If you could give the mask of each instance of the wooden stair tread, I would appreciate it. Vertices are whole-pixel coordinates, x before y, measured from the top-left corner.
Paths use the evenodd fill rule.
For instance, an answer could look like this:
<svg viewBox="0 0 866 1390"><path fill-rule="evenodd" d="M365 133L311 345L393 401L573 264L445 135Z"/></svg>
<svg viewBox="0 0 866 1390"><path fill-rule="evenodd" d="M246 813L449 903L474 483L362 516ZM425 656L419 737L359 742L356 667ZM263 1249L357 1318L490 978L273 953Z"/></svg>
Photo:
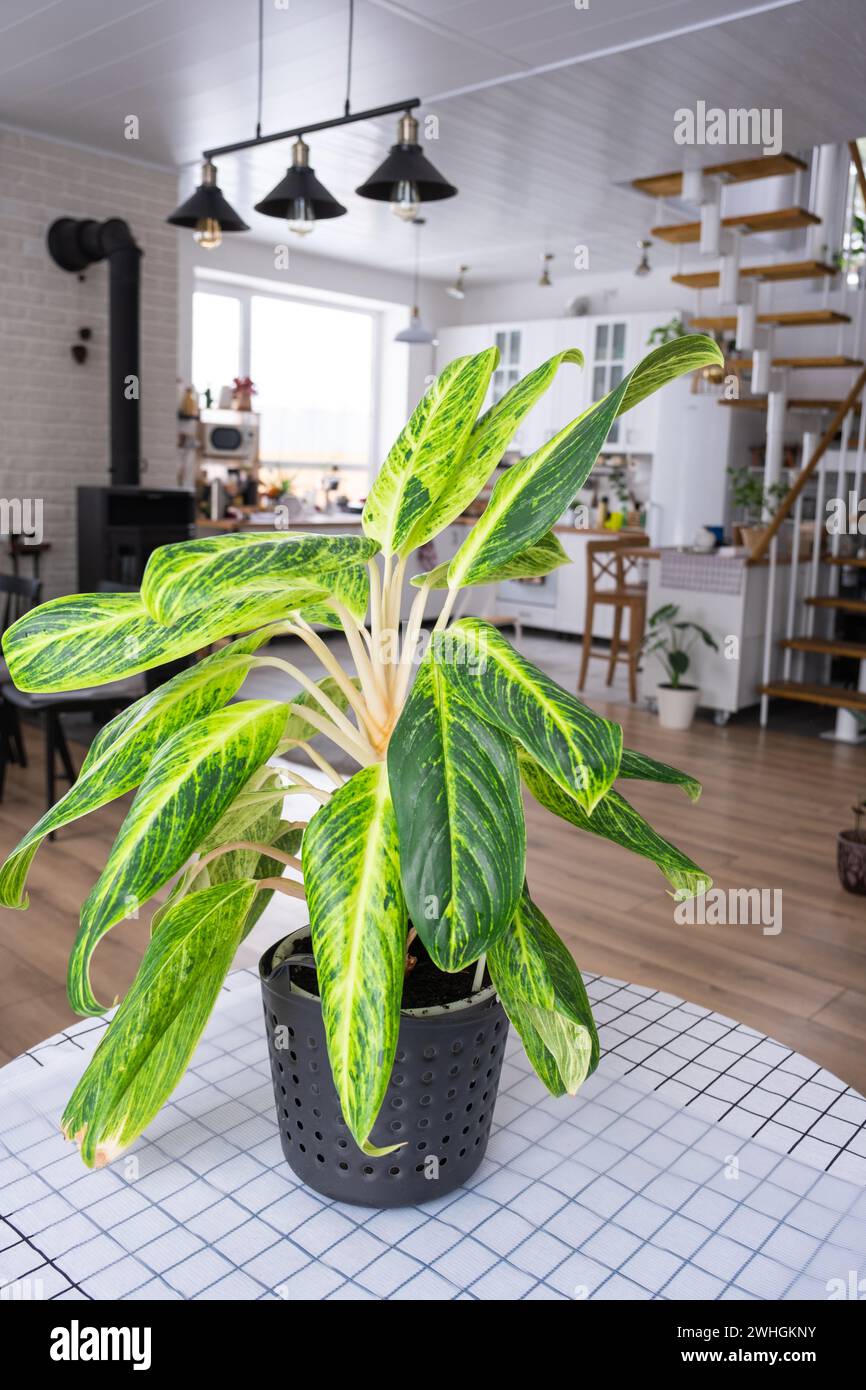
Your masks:
<svg viewBox="0 0 866 1390"><path fill-rule="evenodd" d="M866 556L855 556L832 555L824 557L825 563L837 566L843 566L861 568L866 568Z"/></svg>
<svg viewBox="0 0 866 1390"><path fill-rule="evenodd" d="M843 399L805 398L789 398L787 403L789 409L798 410L836 410L843 403ZM767 410L767 398L763 396L751 396L737 399L718 398L718 405L744 409L761 410ZM853 414L859 414L859 403L854 407Z"/></svg>
<svg viewBox="0 0 866 1390"><path fill-rule="evenodd" d="M757 320L759 324L779 327L800 327L817 326L851 322L850 316L829 309L807 311L759 314ZM689 327L706 331L735 331L737 322L736 315L723 315L719 316L699 316L690 318Z"/></svg>
<svg viewBox="0 0 866 1390"><path fill-rule="evenodd" d="M803 636L780 640L781 647L813 654L828 655L842 657L848 657L859 660L866 659L866 643L857 642L834 638L807 637Z"/></svg>
<svg viewBox="0 0 866 1390"><path fill-rule="evenodd" d="M773 156L762 156L745 160L730 161L704 168L702 172L707 176L718 176L729 182L737 183L795 173L808 167L801 159L785 153ZM653 197L668 197L680 195L682 188L682 171L674 171L658 175L632 180L632 187Z"/></svg>
<svg viewBox="0 0 866 1390"><path fill-rule="evenodd" d="M771 282L834 276L839 273L836 267L819 261L809 260L804 261L740 267L740 276L752 277ZM720 271L698 271L672 275L672 282L686 287L698 289L715 287L719 285Z"/></svg>
<svg viewBox="0 0 866 1390"><path fill-rule="evenodd" d="M818 223L822 220L815 214L801 207L791 207L766 212L737 214L721 218L722 228L737 228L746 235L798 229ZM652 228L650 234L653 238L677 245L696 243L700 240L701 227L700 220L684 223L659 225Z"/></svg>
<svg viewBox="0 0 866 1390"><path fill-rule="evenodd" d="M766 695L839 708L846 708L866 712L866 694L836 686L813 684L788 680L777 680L758 687L759 692Z"/></svg>
<svg viewBox="0 0 866 1390"><path fill-rule="evenodd" d="M842 369L852 367L859 367L863 365L863 360L842 355L773 357L772 366L779 368L806 369ZM735 359L741 367L752 368L753 358L739 358Z"/></svg>
<svg viewBox="0 0 866 1390"><path fill-rule="evenodd" d="M821 597L807 597L804 601L808 606L812 607L842 611L854 614L866 615L866 600L841 597L837 596L823 596Z"/></svg>

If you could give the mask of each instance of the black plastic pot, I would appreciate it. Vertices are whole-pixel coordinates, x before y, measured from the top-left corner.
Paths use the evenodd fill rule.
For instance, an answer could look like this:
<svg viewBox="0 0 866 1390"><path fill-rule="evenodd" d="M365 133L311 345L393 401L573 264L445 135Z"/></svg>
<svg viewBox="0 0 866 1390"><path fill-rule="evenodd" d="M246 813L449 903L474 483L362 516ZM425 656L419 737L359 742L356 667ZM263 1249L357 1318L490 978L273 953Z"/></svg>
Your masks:
<svg viewBox="0 0 866 1390"><path fill-rule="evenodd" d="M403 1011L395 1063L383 1106L370 1137L375 1147L402 1142L404 1147L380 1159L362 1154L345 1123L331 1075L319 998L290 989L290 960L272 967L276 945L264 953L259 966L278 1121L283 1152L292 1171L318 1193L344 1201L383 1208L428 1202L464 1184L479 1166L486 1150L508 1032L508 1019L491 986L468 1001L446 1006L440 1011ZM309 928L301 928L285 940L308 936Z"/></svg>

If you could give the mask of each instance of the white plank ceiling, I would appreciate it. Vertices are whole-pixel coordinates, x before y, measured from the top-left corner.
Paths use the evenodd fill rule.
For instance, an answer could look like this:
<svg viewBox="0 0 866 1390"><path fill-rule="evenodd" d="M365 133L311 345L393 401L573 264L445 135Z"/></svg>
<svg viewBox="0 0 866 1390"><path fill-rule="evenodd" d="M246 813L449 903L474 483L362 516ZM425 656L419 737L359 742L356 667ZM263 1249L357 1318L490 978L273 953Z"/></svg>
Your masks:
<svg viewBox="0 0 866 1390"><path fill-rule="evenodd" d="M782 107L786 150L866 134L866 0L591 0L584 10L572 0L357 0L352 101L356 110L419 95L441 124L428 154L460 191L460 197L429 208L423 239L423 273L445 279L464 261L478 280L518 280L537 273L539 254L549 249L562 269L570 268L575 245L589 246L591 270L625 269L636 261L635 242L656 218L653 204L622 185L632 177L682 166L687 158L673 140L674 112L681 106ZM257 0L64 0L0 0L0 121L186 171L183 182L191 191L200 149L251 136L255 128ZM264 130L279 129L340 114L344 97L348 0L265 0ZM311 136L311 160L322 181L349 209L348 216L318 227L308 245L322 255L402 269L412 261L412 233L381 205L357 198L352 190L370 174L395 136L391 119ZM219 164L220 184L260 239L283 241L281 225L250 210L283 174L290 147L280 144L224 158ZM746 150L686 151L690 161L709 162ZM137 115L141 137L135 145L124 138L124 119ZM671 260L671 250L657 246L656 262Z"/></svg>

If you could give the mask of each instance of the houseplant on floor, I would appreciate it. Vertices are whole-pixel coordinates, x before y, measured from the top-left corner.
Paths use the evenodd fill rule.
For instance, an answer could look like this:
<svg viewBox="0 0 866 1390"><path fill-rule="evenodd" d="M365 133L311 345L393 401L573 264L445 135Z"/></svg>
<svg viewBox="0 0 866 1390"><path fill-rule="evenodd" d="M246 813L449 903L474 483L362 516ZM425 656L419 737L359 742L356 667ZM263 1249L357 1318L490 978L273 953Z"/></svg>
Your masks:
<svg viewBox="0 0 866 1390"><path fill-rule="evenodd" d="M839 880L844 889L853 893L866 895L866 813L866 799L852 807L855 823L853 828L839 832L837 843L837 859Z"/></svg>
<svg viewBox="0 0 866 1390"><path fill-rule="evenodd" d="M656 688L660 724L665 728L683 731L691 726L700 698L699 687L684 680L691 665L691 650L698 639L714 651L718 650L716 642L703 627L693 622L679 619L679 606L666 603L650 616L642 645L643 654L657 656L669 678L666 682L659 683Z"/></svg>
<svg viewBox="0 0 866 1390"><path fill-rule="evenodd" d="M2 644L14 681L25 691L61 691L104 683L192 653L230 634L245 633L123 711L95 737L76 783L22 840L0 871L0 903L23 909L28 866L46 835L134 788L138 789L103 870L84 905L68 971L68 999L81 1015L104 1012L90 981L90 960L99 939L175 878L137 975L66 1107L62 1123L89 1166L109 1161L141 1134L184 1073L238 946L274 891L306 898L311 926L268 951L261 969L283 1152L294 1169L320 1190L383 1206L438 1195L473 1172L486 1146L508 1016L541 1078L554 1094L574 1093L598 1060L598 1039L583 983L571 956L531 899L526 880L521 782L553 814L655 861L681 896L707 880L691 860L656 834L612 784L629 777L678 784L693 798L700 789L691 777L623 748L621 727L598 716L524 659L492 626L471 618L449 619L464 587L546 573L567 561L552 528L591 470L615 418L672 378L719 358L715 343L692 335L651 352L610 394L502 477L454 559L412 580L418 591L404 632L398 627L408 555L457 518L490 477L521 420L564 364L582 364L579 351L563 352L538 367L477 419L498 356L494 349L450 363L422 399L383 465L365 506L362 536L245 533L166 546L151 555L139 594L112 593L52 599L11 627ZM234 700L248 672L264 664L280 669L303 689L286 701ZM326 671L319 683L266 647L286 634L307 643ZM268 760L303 747L333 786L324 792ZM344 672L316 628L341 627L351 652L355 673ZM311 739L322 735L354 759L359 770L345 781ZM448 592L427 651L419 661L427 597L440 587ZM322 803L307 824L283 820L284 801L302 791Z"/></svg>

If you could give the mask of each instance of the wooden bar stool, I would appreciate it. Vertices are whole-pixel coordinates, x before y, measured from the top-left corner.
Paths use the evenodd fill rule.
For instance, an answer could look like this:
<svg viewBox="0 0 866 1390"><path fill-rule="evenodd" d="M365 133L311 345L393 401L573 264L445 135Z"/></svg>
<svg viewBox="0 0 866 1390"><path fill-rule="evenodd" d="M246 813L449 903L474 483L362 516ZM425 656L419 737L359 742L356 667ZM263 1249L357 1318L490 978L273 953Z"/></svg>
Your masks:
<svg viewBox="0 0 866 1390"><path fill-rule="evenodd" d="M650 544L648 537L592 541L587 543L587 588L581 663L577 689L584 690L588 664L591 657L605 659L608 664L606 685L612 684L617 662L627 662L629 669L629 698L634 703L637 699L637 671L646 615L647 586L639 580L641 551ZM597 605L614 605L613 632L609 651L592 649L594 609ZM628 638L623 651L622 618L628 612Z"/></svg>

